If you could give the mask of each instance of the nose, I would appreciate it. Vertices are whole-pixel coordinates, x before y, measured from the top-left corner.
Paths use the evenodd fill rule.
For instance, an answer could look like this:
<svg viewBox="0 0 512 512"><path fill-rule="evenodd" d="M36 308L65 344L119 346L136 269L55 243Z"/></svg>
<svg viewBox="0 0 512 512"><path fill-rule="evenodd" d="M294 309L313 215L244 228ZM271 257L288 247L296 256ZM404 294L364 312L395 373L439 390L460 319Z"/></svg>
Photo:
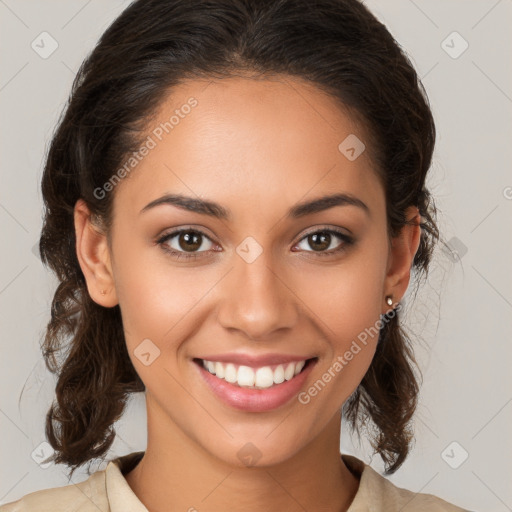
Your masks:
<svg viewBox="0 0 512 512"><path fill-rule="evenodd" d="M264 250L254 261L249 262L235 254L235 266L223 282L220 303L217 313L217 318L220 324L226 329L239 331L246 337L252 340L270 340L273 335L282 336L285 329L291 329L298 323L300 308L300 299L293 293L293 284L290 280L289 273L272 264L270 256Z"/></svg>

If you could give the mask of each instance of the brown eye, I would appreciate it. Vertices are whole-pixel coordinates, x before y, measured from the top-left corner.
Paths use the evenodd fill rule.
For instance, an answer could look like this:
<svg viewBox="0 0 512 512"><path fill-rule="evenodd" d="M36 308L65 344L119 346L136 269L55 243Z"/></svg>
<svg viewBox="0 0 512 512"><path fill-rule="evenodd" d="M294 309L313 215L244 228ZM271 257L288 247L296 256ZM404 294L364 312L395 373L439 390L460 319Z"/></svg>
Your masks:
<svg viewBox="0 0 512 512"><path fill-rule="evenodd" d="M167 252L179 259L196 258L201 256L203 252L206 253L212 248L208 246L204 247L205 240L212 244L212 243L208 236L200 231L189 229L181 229L163 236L156 242ZM204 250L197 250L201 248L202 246Z"/></svg>
<svg viewBox="0 0 512 512"><path fill-rule="evenodd" d="M178 234L177 242L180 248L186 251L194 251L200 248L202 241L202 235L196 232L188 231L186 232L182 232Z"/></svg>
<svg viewBox="0 0 512 512"><path fill-rule="evenodd" d="M318 232L307 237L309 245L316 251L323 251L328 249L331 244L332 237L329 233L325 232Z"/></svg>
<svg viewBox="0 0 512 512"><path fill-rule="evenodd" d="M319 256L327 255L331 255L343 250L349 245L353 243L353 239L343 233L330 229L323 229L325 230L320 230L307 234L298 245L299 247L301 243L307 244L313 251L302 248L308 252L318 253ZM342 241L336 245L336 239L340 240Z"/></svg>

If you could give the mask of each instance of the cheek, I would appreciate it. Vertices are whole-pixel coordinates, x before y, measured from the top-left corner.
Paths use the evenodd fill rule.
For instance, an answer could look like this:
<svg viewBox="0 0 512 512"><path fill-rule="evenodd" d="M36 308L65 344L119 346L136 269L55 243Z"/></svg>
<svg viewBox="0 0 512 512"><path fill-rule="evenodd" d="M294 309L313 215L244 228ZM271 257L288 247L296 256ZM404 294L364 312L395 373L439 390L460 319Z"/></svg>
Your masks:
<svg viewBox="0 0 512 512"><path fill-rule="evenodd" d="M313 318L317 320L319 327L329 335L331 346L338 351L343 351L347 343L356 338L364 329L373 325L379 320L382 311L386 260L382 255L387 254L385 240L368 237L368 241L349 254L339 264L331 266L311 266L301 279L301 297L305 298L305 303L314 313Z"/></svg>
<svg viewBox="0 0 512 512"><path fill-rule="evenodd" d="M200 290L191 288L191 281L189 272L184 268L180 270L167 263L164 254L158 247L144 246L139 242L138 246L131 245L130 251L124 248L120 236L117 249L119 255L116 259L114 271L116 284L116 289L128 346L132 351L142 340L150 338L159 348L163 342L164 337L169 338L175 325L192 309L199 299ZM200 279L194 279L194 283L201 283Z"/></svg>
<svg viewBox="0 0 512 512"><path fill-rule="evenodd" d="M190 357L188 341L204 323L209 311L209 295L219 283L219 272L206 265L202 267L194 267L172 263L159 247L139 247L116 259L115 279L127 348L134 368L148 388L157 394L163 390L164 394L180 395L180 389L173 377L185 370Z"/></svg>
<svg viewBox="0 0 512 512"><path fill-rule="evenodd" d="M211 285L201 292L197 286L197 293L186 292L195 281L185 274L162 264L158 265L133 266L134 258L128 258L119 269L119 301L128 353L134 367L147 389L163 407L169 409L170 405L163 406L169 397L173 396L172 410L181 410L190 406L188 397L176 380L178 373L178 362L182 343L194 330L194 308Z"/></svg>
<svg viewBox="0 0 512 512"><path fill-rule="evenodd" d="M326 290L329 301L323 295L317 292L311 299L312 303L316 303L320 325L327 341L325 356L319 362L316 378L309 388L304 390L298 400L303 404L312 404L319 421L327 421L335 411L339 409L356 389L366 373L374 356L379 336L380 302L376 292L375 282L369 271L366 275L368 282L355 275L347 276L345 281Z"/></svg>
<svg viewBox="0 0 512 512"><path fill-rule="evenodd" d="M114 263L114 274L116 285L116 290L126 327L136 328L139 332L146 329L161 336L164 332L170 328L174 316L179 315L180 311L187 308L189 294L183 294L184 287L190 284L190 277L184 266L182 269L172 264L170 259L159 246L146 239L148 233L129 232L130 223L126 222L124 226L119 227L114 243L113 251L116 256Z"/></svg>
<svg viewBox="0 0 512 512"><path fill-rule="evenodd" d="M382 244L376 243L370 247L362 248L344 261L339 266L308 272L308 278L304 280L301 296L306 298L308 314L326 337L327 354L318 372L320 381L311 391L314 396L323 395L320 399L326 406L326 411L339 407L357 387L364 376L373 358L378 340L381 325L380 316L382 310L386 259L379 256L386 253L386 243L383 239ZM325 388L331 389L326 393L320 392ZM333 403L331 408L325 402ZM311 286L315 282L319 286Z"/></svg>

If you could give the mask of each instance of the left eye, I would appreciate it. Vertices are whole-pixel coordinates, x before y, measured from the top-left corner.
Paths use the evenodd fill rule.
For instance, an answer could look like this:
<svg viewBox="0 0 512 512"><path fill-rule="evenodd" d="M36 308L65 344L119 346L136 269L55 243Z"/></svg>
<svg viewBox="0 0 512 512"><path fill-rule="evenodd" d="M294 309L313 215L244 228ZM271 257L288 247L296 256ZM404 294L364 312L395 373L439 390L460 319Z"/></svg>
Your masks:
<svg viewBox="0 0 512 512"><path fill-rule="evenodd" d="M311 247L316 246L315 250L305 252L311 252L318 253L319 256L330 255L344 249L346 245L350 245L353 241L349 236L337 231L329 229L325 229L323 230L315 231L308 234L298 243L306 242ZM332 246L335 237L343 241L337 245L334 249Z"/></svg>
<svg viewBox="0 0 512 512"><path fill-rule="evenodd" d="M182 229L163 236L156 242L167 252L178 259L195 259L199 257L199 253L208 252L208 248L205 250L199 250L203 245L203 239L208 240L210 244L213 244L209 237L201 231L189 229ZM328 256L340 252L353 243L353 239L344 233L331 229L322 229L306 234L296 246L298 247L301 243L306 243L311 247L317 246L313 251L305 251L315 253L319 256ZM337 247L332 248L333 236L341 241ZM167 243L176 238L176 243L173 248L173 243Z"/></svg>

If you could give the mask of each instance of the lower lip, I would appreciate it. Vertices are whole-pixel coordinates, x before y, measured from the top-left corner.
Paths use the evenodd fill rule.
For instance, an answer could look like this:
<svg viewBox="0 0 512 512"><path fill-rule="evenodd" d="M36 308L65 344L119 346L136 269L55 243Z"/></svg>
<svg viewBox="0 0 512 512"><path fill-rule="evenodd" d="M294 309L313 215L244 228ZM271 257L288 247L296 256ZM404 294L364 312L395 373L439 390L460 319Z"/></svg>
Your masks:
<svg viewBox="0 0 512 512"><path fill-rule="evenodd" d="M262 412L274 409L286 403L297 395L318 359L312 359L302 371L291 379L280 384L264 389L253 389L241 387L230 383L217 377L209 372L199 363L194 362L202 377L206 382L211 390L226 404L237 409L252 412Z"/></svg>

